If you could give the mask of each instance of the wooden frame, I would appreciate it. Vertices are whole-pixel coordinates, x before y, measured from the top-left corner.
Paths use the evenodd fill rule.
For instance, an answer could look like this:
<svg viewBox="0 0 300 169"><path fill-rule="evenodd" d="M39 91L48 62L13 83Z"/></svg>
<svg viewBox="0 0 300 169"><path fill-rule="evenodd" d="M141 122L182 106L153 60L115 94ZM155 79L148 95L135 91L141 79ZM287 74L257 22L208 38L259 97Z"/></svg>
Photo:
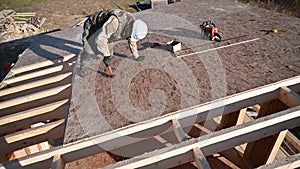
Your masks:
<svg viewBox="0 0 300 169"><path fill-rule="evenodd" d="M195 123L199 123L208 120L206 117L212 118L231 113L252 105L273 100L278 98L280 87L286 86L295 92L300 92L300 76L292 78L244 92L182 110L159 117L143 122L124 127L110 132L61 146L44 153L38 153L29 158L21 158L15 161L4 163L0 165L0 169L7 167L14 167L18 168L23 167L38 168L52 165L53 157L58 155L62 158L64 163L73 161L95 154L106 151L110 151L130 146L138 142L142 142L148 138L166 133L175 132L171 125L180 123L181 128L190 127ZM173 146L159 150L166 153L173 158L169 159L173 162L179 159L182 161L189 161L194 160L193 155L193 148L198 147L206 155L233 147L237 145L262 138L299 125L299 106L275 114L258 119L248 124L244 124L216 132L194 139L188 140ZM180 149L177 153L171 153L171 147L175 150ZM175 117L178 121L173 122ZM248 132L249 130L254 132Z"/></svg>
<svg viewBox="0 0 300 169"><path fill-rule="evenodd" d="M50 148L49 141L54 144L60 139L64 137L64 133L66 125L66 111L68 111L69 101L71 94L72 85L71 85L75 61L78 55L71 54L56 60L49 60L18 68L13 68L1 83L6 88L1 88L0 93L0 160L1 162L21 157ZM44 124L38 127L36 124Z"/></svg>
<svg viewBox="0 0 300 169"><path fill-rule="evenodd" d="M137 168L141 167L146 168L166 168L166 163L168 167L173 167L177 165L174 163L174 159L181 155L181 159L178 161L176 160L177 164L183 164L194 160L192 156L189 152L198 146L201 149L205 156L210 155L216 152L222 151L247 142L252 141L280 132L280 131L299 126L298 122L300 119L300 106L296 107L297 108L290 109L262 118L244 124L219 131L200 137L196 139L188 140L179 144L168 147L142 155L136 157L131 159L120 162L116 164L110 165L103 168L112 168L116 169L127 168ZM154 166L150 164L156 164Z"/></svg>

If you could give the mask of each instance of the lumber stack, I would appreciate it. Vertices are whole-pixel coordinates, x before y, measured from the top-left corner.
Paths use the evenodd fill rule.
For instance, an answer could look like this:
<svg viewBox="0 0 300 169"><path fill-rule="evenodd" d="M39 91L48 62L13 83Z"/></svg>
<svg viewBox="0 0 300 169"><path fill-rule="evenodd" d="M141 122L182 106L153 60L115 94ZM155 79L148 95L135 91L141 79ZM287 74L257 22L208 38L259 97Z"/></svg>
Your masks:
<svg viewBox="0 0 300 169"><path fill-rule="evenodd" d="M24 36L32 35L40 32L40 29L46 20L46 18L37 16L35 12L29 13L18 13L12 10L4 10L0 12L0 32L4 37L5 35L10 37L23 35Z"/></svg>

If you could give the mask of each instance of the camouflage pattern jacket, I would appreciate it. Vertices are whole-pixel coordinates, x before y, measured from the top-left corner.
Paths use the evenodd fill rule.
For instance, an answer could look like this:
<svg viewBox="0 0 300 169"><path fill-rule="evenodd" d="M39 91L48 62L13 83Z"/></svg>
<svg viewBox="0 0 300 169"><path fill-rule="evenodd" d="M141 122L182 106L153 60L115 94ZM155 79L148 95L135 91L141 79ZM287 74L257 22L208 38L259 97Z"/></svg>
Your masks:
<svg viewBox="0 0 300 169"><path fill-rule="evenodd" d="M126 39L128 40L129 47L131 51L135 58L138 58L137 46L136 42L132 42L130 39L132 28L133 23L135 19L133 15L123 10L113 9L115 10L109 10L97 12L93 13L87 20L84 25L83 39L84 49L91 53L91 51L96 54L101 53L105 56L113 56L113 42Z"/></svg>

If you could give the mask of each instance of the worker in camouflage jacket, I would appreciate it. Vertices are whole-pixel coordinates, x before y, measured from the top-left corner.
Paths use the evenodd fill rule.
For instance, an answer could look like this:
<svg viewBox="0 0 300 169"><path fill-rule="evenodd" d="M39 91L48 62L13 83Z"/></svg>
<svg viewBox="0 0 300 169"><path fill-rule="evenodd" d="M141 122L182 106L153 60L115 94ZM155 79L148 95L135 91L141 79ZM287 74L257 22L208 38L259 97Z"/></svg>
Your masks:
<svg viewBox="0 0 300 169"><path fill-rule="evenodd" d="M82 36L83 47L85 52L97 54L103 54L104 57L103 62L107 67L111 65L111 61L113 54L113 43L117 41L126 39L128 42L130 50L134 57L138 61L145 59L143 56L139 56L137 48L137 41L141 39L145 38L148 32L148 28L146 24L141 20L136 18L130 13L126 11L117 9L111 9L93 13L84 23L84 28Z"/></svg>

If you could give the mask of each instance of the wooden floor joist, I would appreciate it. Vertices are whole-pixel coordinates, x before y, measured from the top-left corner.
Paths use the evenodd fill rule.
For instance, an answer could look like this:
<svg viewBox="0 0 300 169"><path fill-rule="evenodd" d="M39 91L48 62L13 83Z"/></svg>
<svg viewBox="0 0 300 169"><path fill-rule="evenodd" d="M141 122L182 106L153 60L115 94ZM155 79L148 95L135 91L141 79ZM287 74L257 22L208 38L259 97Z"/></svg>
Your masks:
<svg viewBox="0 0 300 169"><path fill-rule="evenodd" d="M51 169L64 169L64 166L65 164L61 156L60 155L56 155L53 157L52 166L51 164Z"/></svg>
<svg viewBox="0 0 300 169"><path fill-rule="evenodd" d="M273 100L278 98L280 87L284 86L288 87L296 92L300 92L300 76L296 77L241 93L237 94L182 110L162 116L143 122L127 126L101 135L86 139L54 149L46 153L38 153L29 159L22 158L17 161L36 169L39 166L51 166L52 162L52 157L56 155L61 155L65 163L73 161L95 154L105 151L110 151L119 149L128 146L134 146L138 142L142 142L146 139L164 133L173 132L172 125L172 119L176 118L180 124L182 128L193 126L194 123L199 123L208 120L207 117L213 118L225 114L231 113L252 105ZM182 160L181 156L186 157L187 161L194 160L192 148L200 146L201 150L205 156L211 153L218 152L228 148L274 134L278 133L283 130L299 125L299 106L276 114L258 119L251 124L236 126L216 132L200 137L201 144L197 143L186 151L179 151L178 157L171 161ZM4 163L1 169L6 165L19 167L19 163ZM184 142L189 143L190 139Z"/></svg>
<svg viewBox="0 0 300 169"><path fill-rule="evenodd" d="M63 119L58 121L57 121L34 128L18 132L8 135L1 137L0 138L0 149L2 153L10 153L16 150L30 146L44 141L56 139L64 136L65 120Z"/></svg>
<svg viewBox="0 0 300 169"><path fill-rule="evenodd" d="M292 134L292 133L288 131L286 137L286 138L294 147L295 148L300 152L300 140Z"/></svg>
<svg viewBox="0 0 300 169"><path fill-rule="evenodd" d="M300 167L300 153L299 153L295 155L293 155L291 156L281 160L273 162L274 163L264 165L257 168L258 169L295 169Z"/></svg>
<svg viewBox="0 0 300 169"><path fill-rule="evenodd" d="M180 124L176 118L174 118L173 120L172 118L173 129L179 143L180 142L187 140L187 137Z"/></svg>
<svg viewBox="0 0 300 169"><path fill-rule="evenodd" d="M4 134L5 133L10 133L19 129L25 128L29 128L29 126L36 123L45 121L49 120L60 119L64 118L64 114L67 108L68 99L67 99L65 100L64 100L52 103L39 107L32 109L27 110L16 114L14 114L0 118L0 136Z"/></svg>
<svg viewBox="0 0 300 169"><path fill-rule="evenodd" d="M283 130L299 126L300 114L300 106L293 108L264 117L239 126L234 126L230 128L219 131L194 139L188 140L177 145L172 146L144 154L128 160L122 161L118 163L104 167L105 168L112 168L116 169L127 168L159 168L174 167L179 164L183 164L189 162L193 160L192 154L190 153L193 148L199 147L202 151L205 156L213 154L213 153L223 151L238 145L259 139L268 136L278 133ZM174 164L174 159L178 160ZM180 155L180 160L177 159Z"/></svg>
<svg viewBox="0 0 300 169"><path fill-rule="evenodd" d="M61 86L29 95L2 102L0 102L0 117L1 117L19 112L27 110L32 108L37 107L54 102L61 100L63 100L68 99L71 93L71 84Z"/></svg>
<svg viewBox="0 0 300 169"><path fill-rule="evenodd" d="M0 101L2 101L9 100L14 98L23 96L27 95L52 88L70 83L71 82L72 74L73 73L69 72L67 73L66 73L51 77L40 80L35 81L30 83L28 83L14 87L9 88L0 90Z"/></svg>
<svg viewBox="0 0 300 169"><path fill-rule="evenodd" d="M210 167L208 161L207 162L206 158L201 151L199 147L195 147L197 148L193 148L194 158L194 162L195 160L196 166L200 169L210 169Z"/></svg>
<svg viewBox="0 0 300 169"><path fill-rule="evenodd" d="M296 92L292 90L287 87L284 86L280 88L279 93L279 100L280 100L287 105L287 106L292 107L299 105L300 105L300 95L296 93Z"/></svg>
<svg viewBox="0 0 300 169"><path fill-rule="evenodd" d="M22 75L14 78L6 79L2 82L4 84L10 87L12 87L20 85L25 84L39 80L44 79L50 76L55 76L64 73L68 72L72 72L74 64L72 63L65 63L63 64L45 69Z"/></svg>
<svg viewBox="0 0 300 169"><path fill-rule="evenodd" d="M286 132L284 133L280 132L275 135L258 140L257 141L248 143L243 156L246 160L249 166L254 167L256 167L264 164L273 162L283 140L285 136ZM262 103L259 111L257 117L263 117L265 116L282 110L288 108L287 104L293 103L294 105L292 106L297 106L294 104L294 100L290 99L287 99L288 94L292 92L291 91L287 92L283 92L283 89L287 89L287 87L280 87L278 93L279 93L278 98L267 102ZM284 98L286 103L279 101L280 97Z"/></svg>
<svg viewBox="0 0 300 169"><path fill-rule="evenodd" d="M11 70L12 75L10 76L15 77L16 77L26 73L39 70L43 68L48 68L49 66L53 66L58 64L62 64L64 62L72 62L76 59L76 55L74 54L69 54L71 55L63 56L62 59L53 60L49 60L42 62L40 62L26 66L18 67L20 68L15 68Z"/></svg>

